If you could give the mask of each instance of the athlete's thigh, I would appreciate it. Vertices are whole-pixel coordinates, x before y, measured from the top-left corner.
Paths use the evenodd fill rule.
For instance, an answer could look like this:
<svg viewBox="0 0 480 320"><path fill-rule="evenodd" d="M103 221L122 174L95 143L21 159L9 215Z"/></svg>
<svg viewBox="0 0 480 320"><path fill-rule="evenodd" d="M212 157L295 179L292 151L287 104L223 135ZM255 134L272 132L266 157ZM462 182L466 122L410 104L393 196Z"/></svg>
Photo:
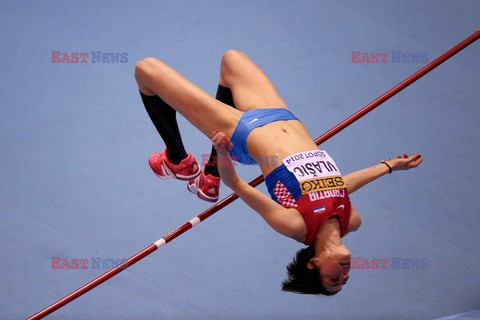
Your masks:
<svg viewBox="0 0 480 320"><path fill-rule="evenodd" d="M222 60L221 74L226 86L230 87L234 99L235 107L240 110L244 111L257 108L286 108L286 104L278 93L273 84L263 71L245 54L238 51L230 50L225 53Z"/></svg>
<svg viewBox="0 0 480 320"><path fill-rule="evenodd" d="M151 93L156 94L186 118L190 122L209 138L214 130L220 130L225 132L231 137L241 115L241 112L222 103L212 97L161 61L155 58L146 58L138 63L136 69L136 76L140 89L145 88Z"/></svg>

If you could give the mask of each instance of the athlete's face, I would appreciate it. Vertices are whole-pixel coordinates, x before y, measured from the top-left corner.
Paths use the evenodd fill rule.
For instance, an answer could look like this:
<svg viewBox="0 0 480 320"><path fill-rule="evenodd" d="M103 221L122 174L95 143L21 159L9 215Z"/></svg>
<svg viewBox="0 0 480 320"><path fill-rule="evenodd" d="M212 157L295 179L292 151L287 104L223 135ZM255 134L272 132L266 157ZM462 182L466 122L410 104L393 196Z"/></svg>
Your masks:
<svg viewBox="0 0 480 320"><path fill-rule="evenodd" d="M332 292L336 292L342 289L343 285L346 284L349 278L349 273L351 264L350 257L339 260L331 260L325 261L319 269L320 271L320 276L322 280L323 284L327 291Z"/></svg>
<svg viewBox="0 0 480 320"><path fill-rule="evenodd" d="M315 268L319 270L319 274L323 284L327 291L332 292L336 292L342 289L343 285L348 281L351 264L351 257L350 252L346 247L342 246L335 251L327 253L311 259L308 265L311 269Z"/></svg>

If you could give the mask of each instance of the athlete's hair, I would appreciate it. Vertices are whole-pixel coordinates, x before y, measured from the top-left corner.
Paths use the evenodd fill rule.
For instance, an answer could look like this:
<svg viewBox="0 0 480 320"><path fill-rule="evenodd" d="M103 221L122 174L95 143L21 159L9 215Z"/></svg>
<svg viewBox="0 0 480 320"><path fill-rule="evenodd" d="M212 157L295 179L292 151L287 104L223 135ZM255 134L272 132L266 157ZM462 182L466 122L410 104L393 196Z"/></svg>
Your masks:
<svg viewBox="0 0 480 320"><path fill-rule="evenodd" d="M299 250L291 263L287 265L288 279L282 282L282 290L285 291L306 294L322 294L328 296L334 295L338 292L330 292L326 290L319 275L319 270L315 268L310 270L307 266L308 261L315 255L315 250L312 244L309 246Z"/></svg>

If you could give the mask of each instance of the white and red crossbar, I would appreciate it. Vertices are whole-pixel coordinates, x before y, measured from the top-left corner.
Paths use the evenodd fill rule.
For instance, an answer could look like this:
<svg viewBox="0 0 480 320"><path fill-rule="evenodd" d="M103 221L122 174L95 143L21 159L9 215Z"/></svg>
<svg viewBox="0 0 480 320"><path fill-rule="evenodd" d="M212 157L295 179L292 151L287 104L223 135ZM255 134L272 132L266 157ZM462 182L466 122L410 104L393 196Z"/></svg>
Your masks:
<svg viewBox="0 0 480 320"><path fill-rule="evenodd" d="M147 256L166 244L212 215L238 198L236 194L233 193L225 198L186 223L150 245L127 260L118 266L108 271L54 303L33 315L29 319L40 319L44 317L79 297ZM315 142L318 146L332 137L380 105L432 70L475 41L480 37L480 29L471 35L434 60L377 98L343 121L316 139ZM260 176L248 183L252 186L256 187L265 180Z"/></svg>

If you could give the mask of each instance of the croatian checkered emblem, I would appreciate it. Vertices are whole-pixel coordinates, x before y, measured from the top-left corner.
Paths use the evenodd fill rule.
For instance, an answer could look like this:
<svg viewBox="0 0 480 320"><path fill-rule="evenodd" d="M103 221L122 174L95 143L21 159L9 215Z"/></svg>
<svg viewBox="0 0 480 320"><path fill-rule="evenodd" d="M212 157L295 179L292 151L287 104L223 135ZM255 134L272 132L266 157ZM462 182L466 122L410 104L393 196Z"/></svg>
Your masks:
<svg viewBox="0 0 480 320"><path fill-rule="evenodd" d="M274 195L275 195L282 206L287 207L297 207L297 205L295 199L282 182L278 181L273 190Z"/></svg>

